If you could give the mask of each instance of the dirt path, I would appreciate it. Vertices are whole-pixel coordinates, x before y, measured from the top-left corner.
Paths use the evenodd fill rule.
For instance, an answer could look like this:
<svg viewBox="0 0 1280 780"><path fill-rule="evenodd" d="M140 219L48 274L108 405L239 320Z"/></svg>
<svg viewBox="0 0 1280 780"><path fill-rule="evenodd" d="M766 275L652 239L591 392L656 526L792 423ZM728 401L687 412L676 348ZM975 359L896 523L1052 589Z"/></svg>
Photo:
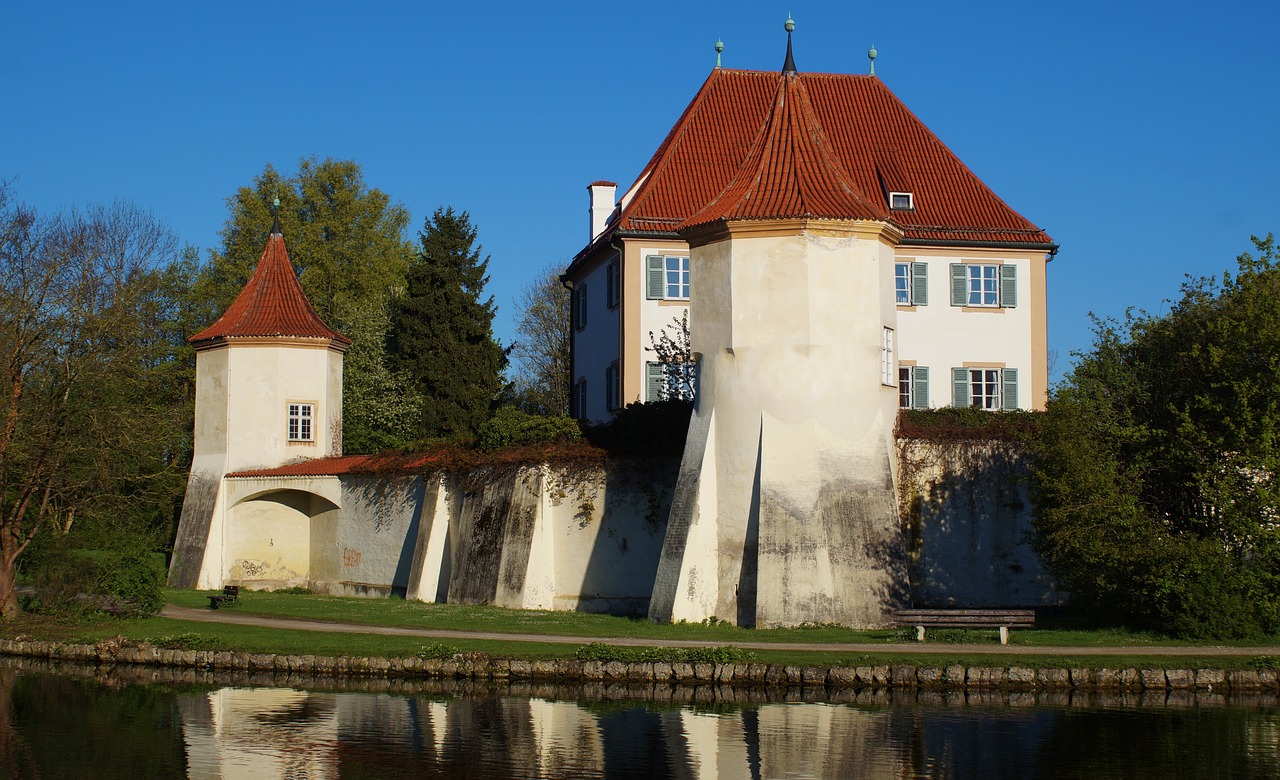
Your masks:
<svg viewBox="0 0 1280 780"><path fill-rule="evenodd" d="M419 629L337 623L248 615L229 610L197 609L166 605L160 616L179 620L322 632L406 636L440 639L528 642L581 645L597 641L620 646L666 647L693 648L723 646L725 641L654 639L622 637L594 637ZM969 645L923 643L865 644L750 642L732 642L733 646L751 650L910 654L1065 656L1245 656L1280 655L1280 647L1167 646L1079 647Z"/></svg>

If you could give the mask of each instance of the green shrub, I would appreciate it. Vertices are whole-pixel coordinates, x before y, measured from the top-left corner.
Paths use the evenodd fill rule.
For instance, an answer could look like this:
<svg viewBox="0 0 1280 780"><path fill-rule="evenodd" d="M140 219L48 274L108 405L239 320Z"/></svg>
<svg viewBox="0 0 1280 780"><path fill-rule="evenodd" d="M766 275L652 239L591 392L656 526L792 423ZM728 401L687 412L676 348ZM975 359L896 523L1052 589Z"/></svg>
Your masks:
<svg viewBox="0 0 1280 780"><path fill-rule="evenodd" d="M96 591L107 599L111 609L132 617L142 617L155 615L164 605L165 570L150 551L134 549L120 552L110 556L101 566Z"/></svg>
<svg viewBox="0 0 1280 780"><path fill-rule="evenodd" d="M416 654L417 657L425 659L438 659L451 658L460 652L457 648L449 645L437 642L422 646Z"/></svg>
<svg viewBox="0 0 1280 780"><path fill-rule="evenodd" d="M479 433L478 444L483 449L489 450L515 446L562 443L581 439L581 431L577 421L564 415L547 416L527 413L511 406L505 406L498 409L491 418L482 425Z"/></svg>

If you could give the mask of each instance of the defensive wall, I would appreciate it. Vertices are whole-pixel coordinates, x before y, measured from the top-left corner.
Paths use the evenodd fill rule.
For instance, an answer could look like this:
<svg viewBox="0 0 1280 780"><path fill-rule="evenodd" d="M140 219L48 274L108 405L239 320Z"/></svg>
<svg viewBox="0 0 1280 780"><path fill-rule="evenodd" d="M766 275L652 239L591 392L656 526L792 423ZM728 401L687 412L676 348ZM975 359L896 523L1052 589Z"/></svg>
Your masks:
<svg viewBox="0 0 1280 780"><path fill-rule="evenodd" d="M600 465L550 465L477 469L466 473L379 474L297 477L229 477L222 482L218 516L213 519L199 585L210 589L231 584L264 589L303 587L332 595L401 595L412 599L530 609L645 614L654 588L679 467L677 458L662 460L619 460ZM896 485L913 602L916 606L1037 606L1055 603L1059 597L1028 544L1031 519L1024 454L1013 443L899 439Z"/></svg>

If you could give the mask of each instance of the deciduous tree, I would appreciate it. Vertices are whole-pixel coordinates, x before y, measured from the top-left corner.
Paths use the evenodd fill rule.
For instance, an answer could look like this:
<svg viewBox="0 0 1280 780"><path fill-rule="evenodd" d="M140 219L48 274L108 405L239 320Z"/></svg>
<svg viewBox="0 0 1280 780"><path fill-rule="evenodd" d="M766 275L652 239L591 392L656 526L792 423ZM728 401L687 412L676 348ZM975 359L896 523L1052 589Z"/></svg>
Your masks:
<svg viewBox="0 0 1280 780"><path fill-rule="evenodd" d="M230 214L222 231L222 246L213 252L199 284L199 297L212 302L211 322L228 306L255 269L272 222L275 198L280 200L278 211L282 231L308 297L326 323L348 336L353 343L344 360L344 449L350 453L369 452L409 442L418 413L413 388L387 366L385 343L393 299L405 290L405 273L414 250L405 235L409 222L409 213L380 189L367 187L359 164L349 160L318 159L300 159L297 174L285 177L269 164L253 182L228 199Z"/></svg>
<svg viewBox="0 0 1280 780"><path fill-rule="evenodd" d="M520 369L515 381L517 398L524 411L546 415L567 415L569 410L570 380L569 352L570 336L570 293L559 280L559 266L552 265L545 268L522 289L516 302L519 313L517 328L518 339L511 349Z"/></svg>
<svg viewBox="0 0 1280 780"><path fill-rule="evenodd" d="M1189 280L1167 315L1130 314L1123 322L1097 321L1093 350L1078 356L1075 367L1051 398L1035 447L1036 549L1069 592L1073 603L1098 615L1178 634L1217 637L1256 635L1280 630L1280 275L1273 237L1254 239L1259 255L1241 254L1235 275Z"/></svg>
<svg viewBox="0 0 1280 780"><path fill-rule="evenodd" d="M697 365L693 358L687 311L679 318L673 318L673 322L656 334L650 330L650 348L662 370L662 383L658 400L682 400L691 401L695 397L697 380Z"/></svg>
<svg viewBox="0 0 1280 780"><path fill-rule="evenodd" d="M69 530L78 519L126 514L167 498L156 494L173 488L179 460L189 445L189 418L176 425L175 414L183 414L182 393L171 380L182 373L174 364L181 360L170 333L174 312L166 295L168 274L179 253L175 237L149 214L124 202L44 218L0 187L0 615L7 618L19 611L14 589L18 559L39 534L50 529Z"/></svg>

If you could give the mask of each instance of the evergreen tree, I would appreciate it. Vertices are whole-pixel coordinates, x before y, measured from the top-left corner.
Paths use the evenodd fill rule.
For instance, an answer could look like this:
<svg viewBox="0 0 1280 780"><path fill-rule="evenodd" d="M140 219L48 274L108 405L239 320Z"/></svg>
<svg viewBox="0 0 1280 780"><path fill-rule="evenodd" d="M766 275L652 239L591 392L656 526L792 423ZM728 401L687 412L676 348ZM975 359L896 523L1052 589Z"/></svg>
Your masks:
<svg viewBox="0 0 1280 780"><path fill-rule="evenodd" d="M467 212L457 214L450 208L440 208L426 221L421 236L421 250L408 270L406 294L398 303L387 348L394 367L410 376L422 399L419 438L464 438L476 435L502 387L503 350L491 334L495 308L492 297L481 300L489 258L481 259L481 248L476 243L476 231Z"/></svg>
<svg viewBox="0 0 1280 780"><path fill-rule="evenodd" d="M297 174L286 178L270 164L247 186L228 199L230 213L222 232L222 246L213 252L197 286L197 299L210 302L209 323L226 309L248 279L260 259L273 218L273 202L278 196L280 225L303 288L322 319L354 342L344 359L343 444L346 453L364 453L407 444L412 440L417 415L416 396L404 377L388 370L385 343L393 297L404 290L406 272L414 247L405 238L410 213L381 190L366 186L360 166L352 160L301 159Z"/></svg>

